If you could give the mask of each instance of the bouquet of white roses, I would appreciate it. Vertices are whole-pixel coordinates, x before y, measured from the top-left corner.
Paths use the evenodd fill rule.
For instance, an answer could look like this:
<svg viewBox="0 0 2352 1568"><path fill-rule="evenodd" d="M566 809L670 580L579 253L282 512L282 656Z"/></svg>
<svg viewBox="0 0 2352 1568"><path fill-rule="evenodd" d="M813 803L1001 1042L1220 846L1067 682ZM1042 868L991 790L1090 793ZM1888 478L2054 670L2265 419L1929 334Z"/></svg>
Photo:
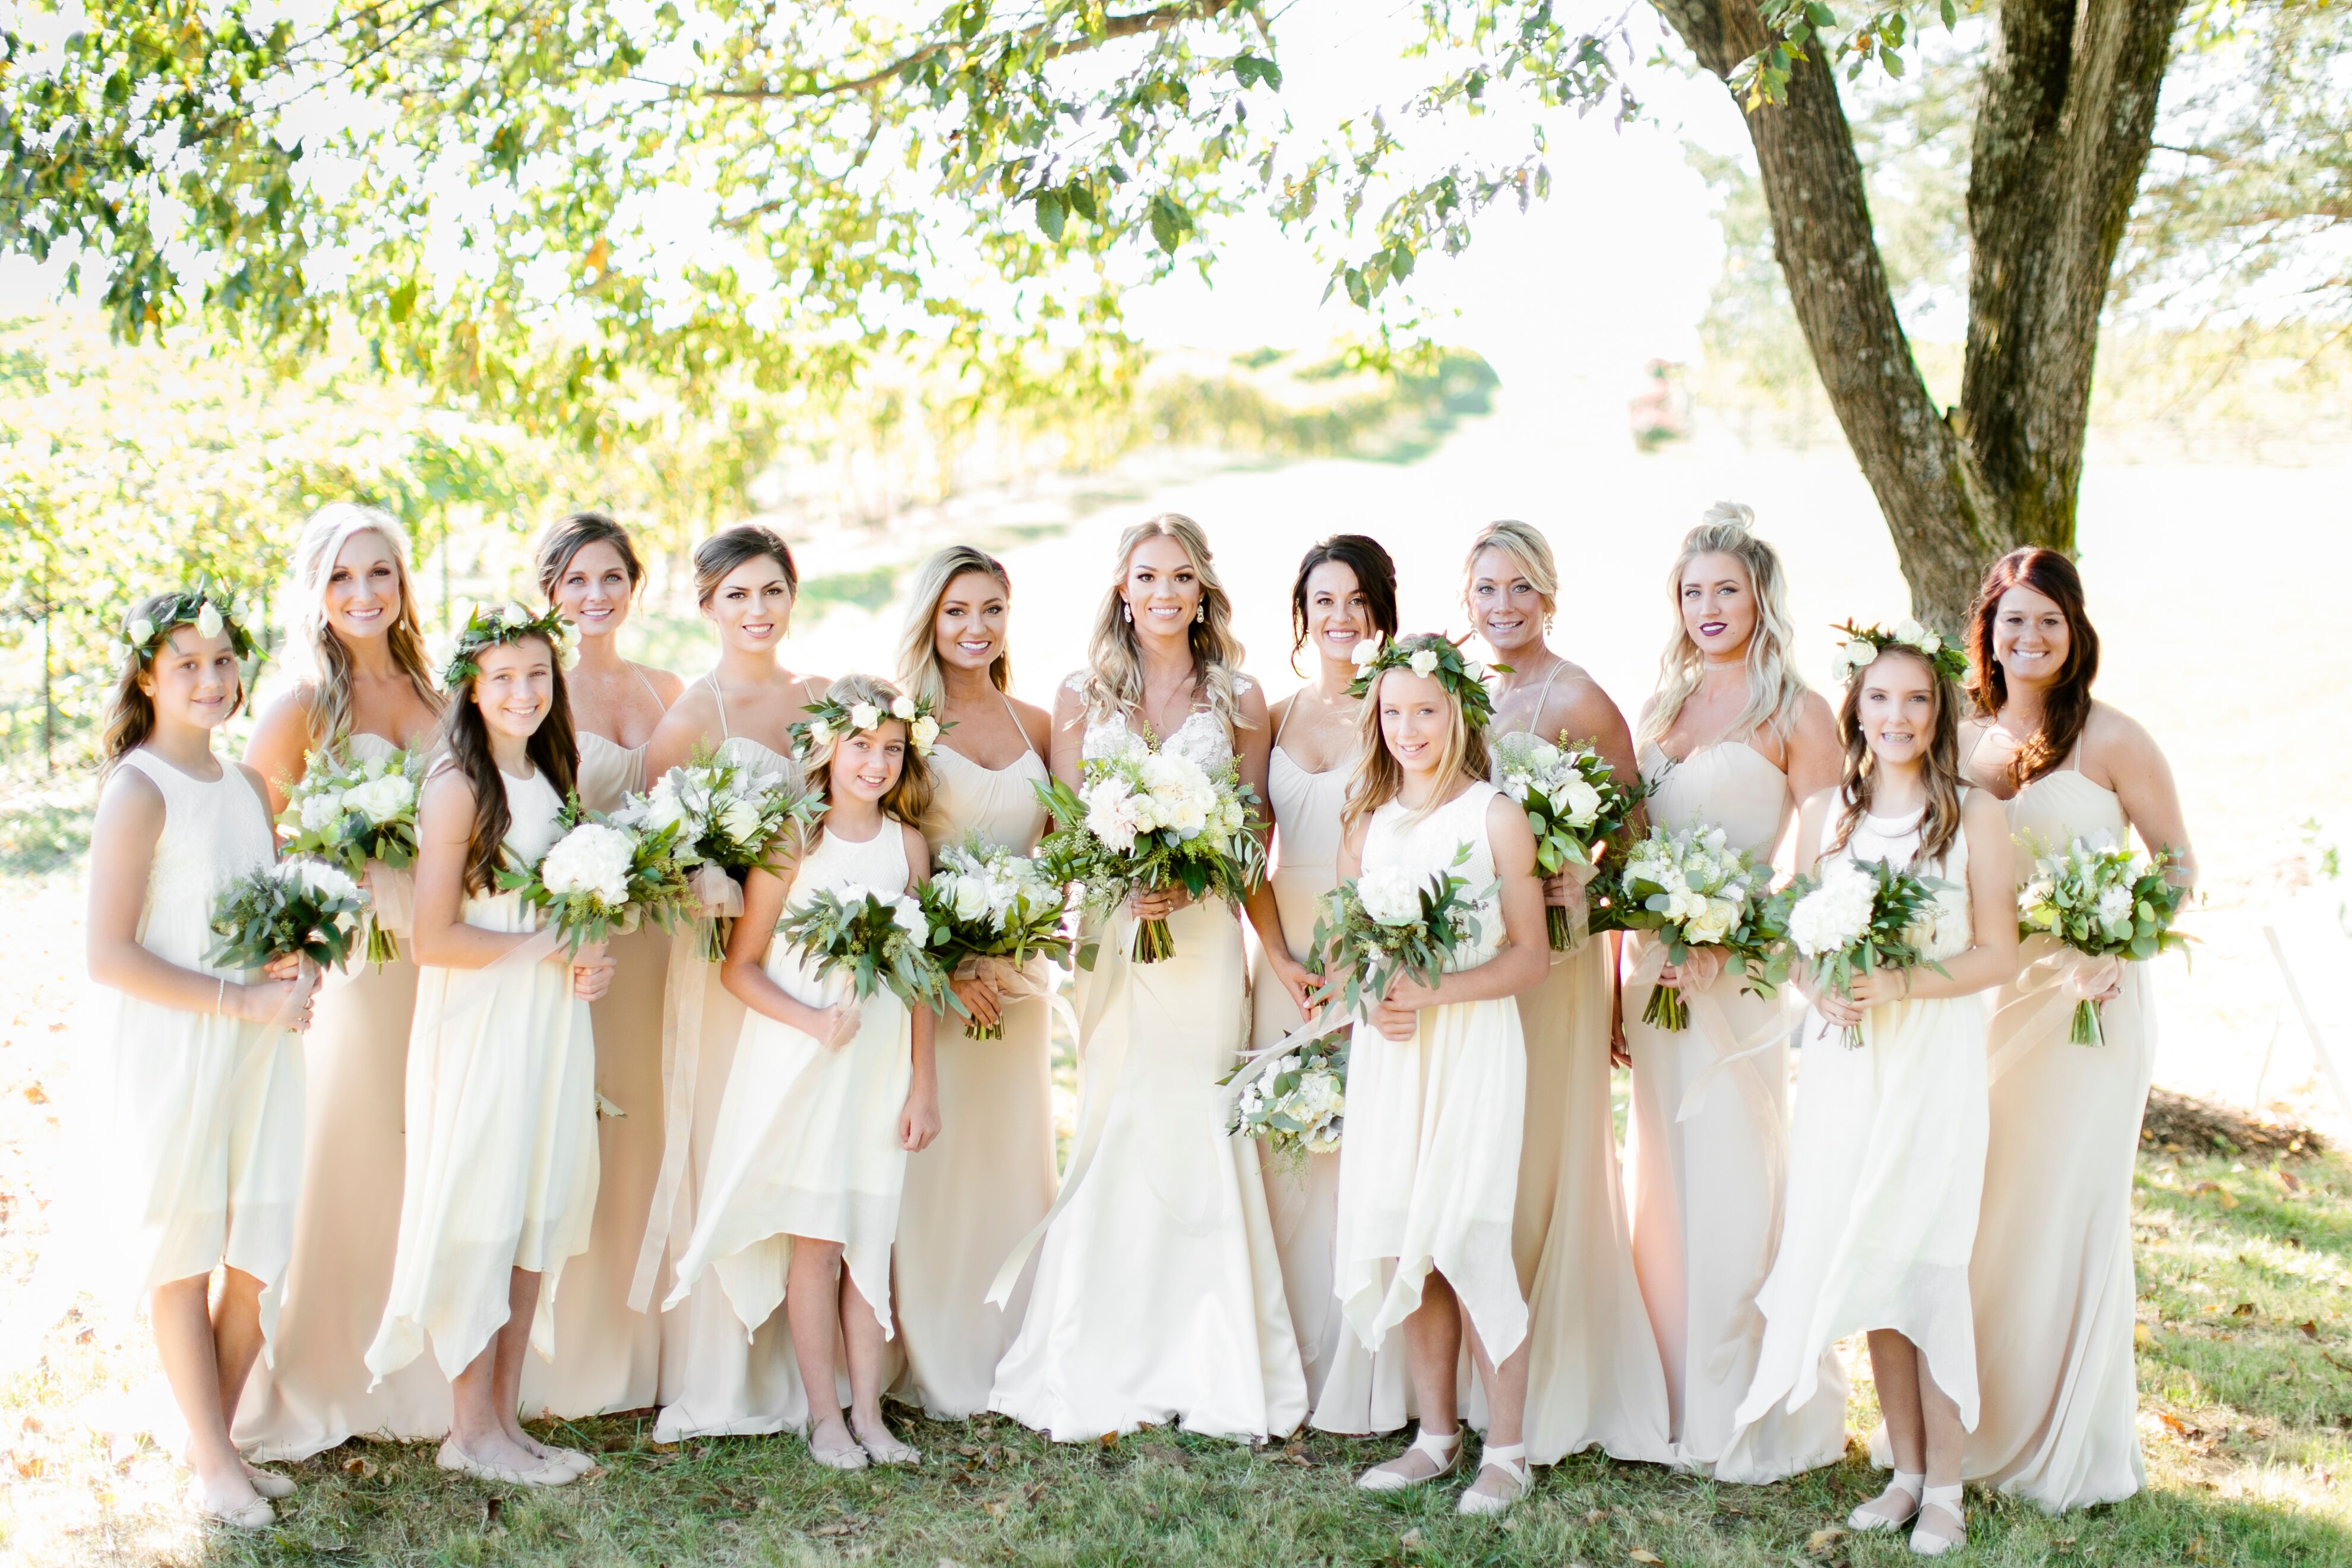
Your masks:
<svg viewBox="0 0 2352 1568"><path fill-rule="evenodd" d="M676 832L681 865L698 869L692 878L705 912L731 906L724 888L709 880L764 864L785 834L801 834L822 814L823 801L815 793L789 787L782 775L721 761L699 746L687 763L670 769L647 791L625 802L615 821ZM709 963L722 958L730 920L719 915L709 921L702 957Z"/></svg>
<svg viewBox="0 0 2352 1568"><path fill-rule="evenodd" d="M1756 865L1717 828L1669 829L1656 826L1632 849L1619 881L1625 905L1619 918L1625 928L1657 931L1670 963L1683 964L1692 946L1725 948L1729 958L1749 968L1769 954L1770 934L1759 924L1770 867ZM1642 1020L1664 1031L1677 1032L1689 1027L1688 1005L1675 987L1654 984Z"/></svg>
<svg viewBox="0 0 2352 1568"><path fill-rule="evenodd" d="M1885 860L1858 864L1841 857L1823 862L1818 878L1798 877L1774 899L1769 921L1786 933L1782 963L1790 951L1807 963L1815 989L1851 997L1853 980L1874 970L1926 965L1945 973L1936 958L1965 946L1957 934L1966 927L1967 906L1950 901L1954 893L1965 900L1965 889L1897 868ZM1841 1032L1845 1046L1857 1048L1864 1042L1860 1026L1849 1024Z"/></svg>
<svg viewBox="0 0 2352 1568"><path fill-rule="evenodd" d="M930 925L919 900L903 891L856 888L817 891L803 905L788 910L776 927L777 936L803 953L819 981L845 970L854 997L863 1001L886 989L910 1008L964 1011L948 986L948 971L929 946Z"/></svg>
<svg viewBox="0 0 2352 1568"><path fill-rule="evenodd" d="M1230 1135L1264 1138L1274 1155L1293 1162L1339 1150L1342 1140L1349 1032L1344 1025L1333 1032L1295 1046L1256 1073L1236 1096L1226 1124ZM1245 1062L1220 1081L1226 1082L1258 1065Z"/></svg>
<svg viewBox="0 0 2352 1568"><path fill-rule="evenodd" d="M416 812L425 758L417 752L395 752L387 757L361 759L314 750L307 753L302 779L284 786L289 804L277 820L289 836L284 847L289 857L312 857L337 866L354 881L365 880L370 861L396 872L410 868L416 854ZM380 884L371 900L365 957L379 965L398 957L395 935L387 924Z"/></svg>
<svg viewBox="0 0 2352 1568"><path fill-rule="evenodd" d="M1035 786L1038 796L1060 826L1041 847L1040 857L1054 880L1083 884L1088 908L1105 913L1137 891L1185 889L1195 900L1213 896L1238 902L1263 872L1263 849L1255 836L1255 794L1231 767L1216 779L1183 756L1155 751L1131 735L1116 752L1086 761L1082 785L1076 792L1058 780ZM1135 963L1153 963L1173 954L1173 941L1164 920L1139 921L1130 949ZM1090 968L1090 954L1081 952L1079 963Z"/></svg>
<svg viewBox="0 0 2352 1568"><path fill-rule="evenodd" d="M989 971L1003 991L1034 958L1057 963L1067 960L1072 943L1065 930L1064 889L1034 860L988 843L975 835L963 844L941 848L920 900L929 925L929 945L952 975ZM1002 1039L1003 1024L983 1025L975 1020L967 1024L964 1034L971 1039Z"/></svg>
<svg viewBox="0 0 2352 1568"><path fill-rule="evenodd" d="M1587 868L1575 874L1580 883L1590 882L1601 863L1610 841L1625 825L1641 794L1618 784L1611 768L1592 747L1548 742L1527 731L1512 731L1492 742L1502 790L1523 809L1536 839L1538 872L1549 879L1570 865ZM1549 946L1555 952L1568 951L1579 941L1578 923L1569 908L1547 904Z"/></svg>
<svg viewBox="0 0 2352 1568"><path fill-rule="evenodd" d="M1308 1000L1313 1005L1338 998L1343 1016L1360 1016L1379 1002L1400 975L1407 974L1433 988L1457 954L1496 934L1500 917L1494 886L1474 893L1467 880L1448 871L1420 879L1396 868L1373 868L1339 885L1325 897L1312 940L1313 951L1321 955L1326 984ZM1465 844L1451 864L1464 865L1471 851Z"/></svg>
<svg viewBox="0 0 2352 1568"><path fill-rule="evenodd" d="M2039 856L2019 899L2020 938L2047 933L2067 947L2095 958L2113 955L2141 962L2186 945L2189 938L2173 926L2186 892L2165 875L2175 858L2163 852L2152 858L2123 847L2094 848L2076 837L2064 851ZM2076 1001L2070 1029L2070 1043L2083 1045L2105 1044L2097 1004L2086 996Z"/></svg>
<svg viewBox="0 0 2352 1568"><path fill-rule="evenodd" d="M534 867L500 872L500 885L542 912L545 921L562 933L573 954L587 942L604 940L614 931L633 930L646 917L667 928L692 898L675 826L661 828L583 811L575 795L566 805L560 819L566 831Z"/></svg>
<svg viewBox="0 0 2352 1568"><path fill-rule="evenodd" d="M359 917L366 903L358 885L339 868L317 859L275 861L236 879L215 899L209 925L217 940L206 962L232 969L255 970L289 952L306 956L321 968L343 966L357 935Z"/></svg>

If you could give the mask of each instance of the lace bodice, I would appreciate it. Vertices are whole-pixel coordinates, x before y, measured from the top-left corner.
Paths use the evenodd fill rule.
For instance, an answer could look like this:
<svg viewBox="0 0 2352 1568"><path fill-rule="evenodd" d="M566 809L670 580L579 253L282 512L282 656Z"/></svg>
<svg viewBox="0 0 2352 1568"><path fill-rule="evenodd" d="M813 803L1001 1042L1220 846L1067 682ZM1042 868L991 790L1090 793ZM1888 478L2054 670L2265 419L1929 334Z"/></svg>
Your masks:
<svg viewBox="0 0 2352 1568"><path fill-rule="evenodd" d="M1232 730L1207 709L1196 709L1154 749L1163 753L1184 757L1213 776L1222 773L1235 760ZM1082 744L1082 757L1090 760L1107 756L1137 737L1125 714L1116 712L1102 720L1089 720ZM1254 683L1237 672L1233 679L1236 699L1252 689ZM1073 675L1067 684L1074 692L1083 689L1084 675Z"/></svg>
<svg viewBox="0 0 2352 1568"><path fill-rule="evenodd" d="M268 814L249 782L233 763L222 763L220 778L207 782L190 776L145 750L133 750L121 762L150 780L164 798L166 819L154 848L138 938L142 946L174 965L226 977L240 973L206 964L202 956L211 946L210 914L218 895L236 879L274 860L274 837Z"/></svg>

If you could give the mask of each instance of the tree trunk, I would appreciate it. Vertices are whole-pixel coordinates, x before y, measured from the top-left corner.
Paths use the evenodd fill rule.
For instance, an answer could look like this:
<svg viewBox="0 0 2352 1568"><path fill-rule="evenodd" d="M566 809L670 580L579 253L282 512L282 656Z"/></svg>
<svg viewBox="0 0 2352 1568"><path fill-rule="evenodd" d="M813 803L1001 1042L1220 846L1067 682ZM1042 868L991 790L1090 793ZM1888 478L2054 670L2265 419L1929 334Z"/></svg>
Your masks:
<svg viewBox="0 0 2352 1568"><path fill-rule="evenodd" d="M1747 114L1790 300L1831 403L1895 540L1916 616L1957 632L1990 561L2021 542L2071 549L2097 324L2114 258L2152 137L2156 100L2182 0L2096 0L2078 30L2076 0L2006 0L1976 135L1969 207L1973 245L1967 370L1959 408L1939 412L1924 384L1895 311L1869 213L1866 186L1832 71L1811 45L1791 68L1786 102ZM1769 40L1753 0L1655 0L1706 68L1725 79Z"/></svg>

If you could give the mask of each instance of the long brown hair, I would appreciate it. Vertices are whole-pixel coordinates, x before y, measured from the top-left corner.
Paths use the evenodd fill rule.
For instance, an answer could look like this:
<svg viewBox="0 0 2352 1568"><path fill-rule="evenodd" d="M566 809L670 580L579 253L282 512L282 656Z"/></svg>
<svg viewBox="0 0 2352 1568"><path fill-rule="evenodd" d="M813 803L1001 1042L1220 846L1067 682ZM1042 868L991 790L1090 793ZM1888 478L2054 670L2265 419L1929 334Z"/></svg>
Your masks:
<svg viewBox="0 0 2352 1568"><path fill-rule="evenodd" d="M1389 668L1372 681L1360 706L1359 756L1342 808L1343 835L1401 794L1404 772L1386 744L1380 718L1380 686L1396 670ZM1485 725L1469 722L1460 698L1447 689L1453 721L1438 766L1440 783L1421 816L1450 798L1456 778L1484 783L1491 775L1492 763Z"/></svg>
<svg viewBox="0 0 2352 1568"><path fill-rule="evenodd" d="M127 646L103 710L100 738L101 782L113 772L122 757L152 739L157 722L152 700L139 681L151 670L154 656L169 646L170 627L150 653ZM177 591L146 597L131 605L122 619L125 626L143 618L160 624L165 611L181 598ZM240 666L237 693L231 702L228 718L242 710L247 695Z"/></svg>
<svg viewBox="0 0 2352 1568"><path fill-rule="evenodd" d="M928 761L915 748L910 732L903 758L900 778L877 804L886 817L920 829L933 805L935 784ZM901 695L898 688L877 676L852 673L836 678L826 689L827 700L847 706L861 702L872 703L884 716L883 722L901 722L890 717L889 710ZM839 741L849 737L837 733L823 743L813 746L802 760L805 780L830 805L832 786L830 768Z"/></svg>
<svg viewBox="0 0 2352 1568"><path fill-rule="evenodd" d="M1365 535L1342 533L1325 538L1310 547L1299 562L1291 594L1294 640L1290 659L1291 670L1297 673L1297 657L1307 638L1308 581L1317 567L1334 562L1348 568L1356 578L1375 629L1382 638L1394 638L1399 627L1396 574L1392 557L1378 542Z"/></svg>
<svg viewBox="0 0 2352 1568"><path fill-rule="evenodd" d="M1971 663L1967 688L1977 715L1996 717L2008 700L2008 679L1994 656L1994 630L2001 598L2012 588L2022 586L2056 603L2067 623L2068 654L2046 695L2039 730L2022 744L2009 764L2009 782L2019 788L2060 766L2073 751L2087 721L2093 704L2092 687L2098 670L2100 644L2087 614L2080 574L2065 554L2042 547L2022 547L2003 556L1990 569L1970 616L1968 639Z"/></svg>
<svg viewBox="0 0 2352 1568"><path fill-rule="evenodd" d="M442 739L450 763L463 774L474 796L474 824L468 843L463 887L467 893L494 891L504 839L511 825L503 776L494 759L486 725L475 698L476 677L469 677L453 690L442 721ZM568 802L577 791L578 750L559 650L534 637L547 647L553 676L550 710L526 743L527 755L561 798Z"/></svg>
<svg viewBox="0 0 2352 1568"><path fill-rule="evenodd" d="M1878 658L1901 656L1915 660L1928 674L1936 701L1925 765L1927 801L1919 828L1920 845L1914 865L1922 869L1944 855L1958 835L1961 822L1960 791L1966 783L1959 770L1958 748L1958 710L1960 693L1956 683L1940 677L1929 658L1904 646L1885 647ZM1844 751L1842 800L1845 803L1823 853L1844 847L1871 806L1874 779L1872 756L1858 713L1868 665L1849 681L1837 716Z"/></svg>

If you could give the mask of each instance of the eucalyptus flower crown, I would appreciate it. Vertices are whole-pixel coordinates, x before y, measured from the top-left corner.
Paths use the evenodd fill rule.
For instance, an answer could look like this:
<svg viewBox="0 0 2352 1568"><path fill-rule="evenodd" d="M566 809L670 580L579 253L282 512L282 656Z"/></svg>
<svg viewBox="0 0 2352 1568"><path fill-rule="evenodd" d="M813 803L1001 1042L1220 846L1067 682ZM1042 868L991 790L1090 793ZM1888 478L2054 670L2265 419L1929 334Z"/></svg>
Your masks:
<svg viewBox="0 0 2352 1568"><path fill-rule="evenodd" d="M902 693L886 705L865 700L844 702L829 698L803 706L812 718L791 725L787 729L802 756L837 740L875 730L887 721L897 720L908 725L909 741L918 755L928 759L940 735L952 724L942 724L936 716L936 705Z"/></svg>
<svg viewBox="0 0 2352 1568"><path fill-rule="evenodd" d="M568 650L572 631L571 624L553 607L536 615L512 604L492 607L477 604L460 631L440 673L444 687L454 690L481 674L478 656L486 649L535 637L546 640L560 658Z"/></svg>
<svg viewBox="0 0 2352 1568"><path fill-rule="evenodd" d="M1832 661L1832 672L1839 684L1846 684L1888 648L1902 648L1923 657L1942 679L1957 681L1965 679L1968 660L1963 650L1914 619L1905 618L1889 628L1846 622L1836 628L1845 636Z"/></svg>
<svg viewBox="0 0 2352 1568"><path fill-rule="evenodd" d="M132 617L123 628L122 640L142 665L161 647L173 630L183 625L194 626L201 635L209 637L226 631L237 659L249 660L259 655L258 644L239 622L236 604L205 581L192 588L180 590L152 612Z"/></svg>
<svg viewBox="0 0 2352 1568"><path fill-rule="evenodd" d="M1466 724L1478 730L1488 726L1494 715L1494 698L1484 679L1490 673L1510 673L1508 665L1480 666L1462 656L1462 644L1435 633L1421 633L1359 644L1350 656L1358 672L1348 689L1349 696L1360 700L1368 696L1380 675L1391 668L1403 668L1423 678L1435 679L1459 701Z"/></svg>

